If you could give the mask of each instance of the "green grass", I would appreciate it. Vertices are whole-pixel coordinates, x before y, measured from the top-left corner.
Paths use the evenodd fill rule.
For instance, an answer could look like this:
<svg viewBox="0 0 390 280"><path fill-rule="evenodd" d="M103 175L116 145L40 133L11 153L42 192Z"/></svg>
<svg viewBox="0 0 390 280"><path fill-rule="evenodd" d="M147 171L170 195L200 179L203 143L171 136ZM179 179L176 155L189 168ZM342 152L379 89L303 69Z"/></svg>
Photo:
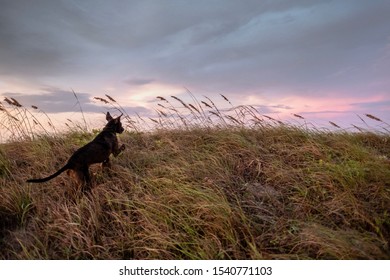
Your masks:
<svg viewBox="0 0 390 280"><path fill-rule="evenodd" d="M120 140L129 148L115 160L113 174L106 176L98 168L94 168L96 185L90 195L81 195L65 175L42 185L27 185L24 180L38 173L50 173L60 166L71 152L65 144L74 141L76 135L64 135L62 139L41 139L33 142L2 144L2 166L0 201L2 259L121 259L125 258L146 259L359 259L388 259L390 255L388 244L390 236L390 163L385 156L390 153L389 136L352 134L310 133L292 128L270 128L265 130L245 129L200 129L123 135Z"/></svg>
<svg viewBox="0 0 390 280"><path fill-rule="evenodd" d="M126 144L126 150L117 158L113 159L113 170L107 174L97 166L92 167L95 186L90 194L83 195L65 174L43 184L26 184L25 179L53 172L63 164L76 148L92 139L94 135L86 132L71 132L60 135L43 135L0 145L0 249L0 259L390 259L390 134L384 133L307 130L289 125L271 125L261 122L256 126L224 123L228 118L206 121L208 114L197 113L198 119L182 115L176 115L177 122L182 122L179 116L195 121L197 125L171 123L174 119L161 119L160 124L169 125L149 132L137 130L119 135L120 142Z"/></svg>

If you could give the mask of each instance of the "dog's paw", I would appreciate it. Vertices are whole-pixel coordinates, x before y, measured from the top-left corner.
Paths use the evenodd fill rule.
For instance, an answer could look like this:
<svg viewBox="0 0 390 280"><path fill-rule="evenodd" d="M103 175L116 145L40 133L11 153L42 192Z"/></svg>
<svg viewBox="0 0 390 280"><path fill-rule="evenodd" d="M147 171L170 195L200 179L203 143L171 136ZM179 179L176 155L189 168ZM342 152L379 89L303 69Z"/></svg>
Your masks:
<svg viewBox="0 0 390 280"><path fill-rule="evenodd" d="M120 148L120 151L124 151L125 149L125 145L123 143Z"/></svg>

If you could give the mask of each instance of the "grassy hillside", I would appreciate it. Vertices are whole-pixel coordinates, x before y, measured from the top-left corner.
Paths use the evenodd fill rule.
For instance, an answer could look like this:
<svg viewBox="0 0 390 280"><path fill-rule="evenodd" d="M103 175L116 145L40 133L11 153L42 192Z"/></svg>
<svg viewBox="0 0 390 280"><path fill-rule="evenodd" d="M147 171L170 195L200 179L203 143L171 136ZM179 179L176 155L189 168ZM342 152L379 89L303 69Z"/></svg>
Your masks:
<svg viewBox="0 0 390 280"><path fill-rule="evenodd" d="M113 169L110 174L102 173L99 167L93 167L95 187L89 195L82 195L65 174L44 184L31 185L24 182L27 178L48 174L59 168L77 147L91 140L93 135L85 133L70 133L60 137L44 137L31 141L1 144L0 151L0 259L269 259L389 259L390 221L390 135L314 132L282 126L258 129L240 128L214 128L162 130L151 133L128 133L120 136L120 141L126 144L127 150L113 161Z"/></svg>
<svg viewBox="0 0 390 280"><path fill-rule="evenodd" d="M94 187L91 193L83 195L65 173L44 184L27 184L26 179L50 174L59 169L76 149L90 141L95 135L85 131L86 123L74 126L65 134L59 134L49 116L33 105L30 110L11 97L0 104L0 128L6 131L12 141L0 145L0 259L390 259L390 125L369 113L359 119L369 128L368 120L378 123L380 130L374 134L354 124L355 133L340 129L336 123L329 123L339 130L335 132L315 129L300 115L294 115L304 124L293 126L259 113L253 106L233 106L226 97L222 96L231 109L220 110L209 98L199 102L192 96L192 104L173 96L170 100L159 96L155 117L147 119L141 116L130 117L112 97L94 97L108 109L124 112L123 120L128 132L120 135L120 141L126 145L126 150L114 160L111 172L103 171L98 165L92 168Z"/></svg>

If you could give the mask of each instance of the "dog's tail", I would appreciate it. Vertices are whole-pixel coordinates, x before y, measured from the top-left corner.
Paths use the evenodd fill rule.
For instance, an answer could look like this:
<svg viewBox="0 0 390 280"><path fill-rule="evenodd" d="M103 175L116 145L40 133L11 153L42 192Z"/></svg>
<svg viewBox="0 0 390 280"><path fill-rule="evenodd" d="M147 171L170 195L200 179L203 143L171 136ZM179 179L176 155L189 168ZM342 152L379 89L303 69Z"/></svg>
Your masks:
<svg viewBox="0 0 390 280"><path fill-rule="evenodd" d="M62 173L70 168L68 164L66 164L66 165L53 174L49 176L44 178L34 179L29 179L25 182L32 183L40 183L48 181L56 177Z"/></svg>

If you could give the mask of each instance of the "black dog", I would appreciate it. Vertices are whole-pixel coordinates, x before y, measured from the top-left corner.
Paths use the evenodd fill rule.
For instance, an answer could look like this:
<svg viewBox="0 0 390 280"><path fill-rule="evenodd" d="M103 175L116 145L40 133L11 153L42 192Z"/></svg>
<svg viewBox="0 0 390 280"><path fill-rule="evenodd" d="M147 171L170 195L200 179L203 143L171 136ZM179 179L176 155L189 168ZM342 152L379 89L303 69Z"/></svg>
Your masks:
<svg viewBox="0 0 390 280"><path fill-rule="evenodd" d="M116 158L125 148L123 143L119 148L118 140L116 134L124 131L120 120L120 116L114 119L108 111L105 118L108 122L101 132L90 142L77 150L63 167L53 174L47 177L38 179L30 179L26 182L35 183L39 183L48 181L56 177L67 170L70 176L72 171L73 174L80 183L89 187L92 187L91 179L89 171L89 166L95 163L101 163L105 166L110 166L110 161L109 157L112 153Z"/></svg>

